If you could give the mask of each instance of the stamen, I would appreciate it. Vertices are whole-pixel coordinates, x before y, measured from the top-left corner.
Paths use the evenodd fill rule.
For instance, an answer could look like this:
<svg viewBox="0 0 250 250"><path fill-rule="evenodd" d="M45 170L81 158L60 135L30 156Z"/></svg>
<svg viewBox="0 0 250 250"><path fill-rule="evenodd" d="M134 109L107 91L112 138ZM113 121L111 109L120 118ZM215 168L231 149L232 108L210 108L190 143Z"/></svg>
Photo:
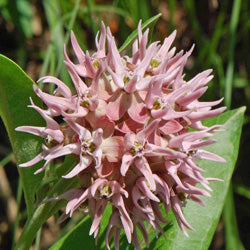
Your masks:
<svg viewBox="0 0 250 250"><path fill-rule="evenodd" d="M96 70L97 69L98 69L100 65L100 60L95 60L92 64Z"/></svg>
<svg viewBox="0 0 250 250"><path fill-rule="evenodd" d="M47 137L45 139L46 145L50 148L54 147L54 146L58 145L58 142L55 140L49 135L47 135Z"/></svg>
<svg viewBox="0 0 250 250"><path fill-rule="evenodd" d="M150 64L152 68L156 68L160 65L161 61L155 60L157 59L152 58L150 62Z"/></svg>
<svg viewBox="0 0 250 250"><path fill-rule="evenodd" d="M123 80L125 85L130 81L130 78L128 76L124 76Z"/></svg>

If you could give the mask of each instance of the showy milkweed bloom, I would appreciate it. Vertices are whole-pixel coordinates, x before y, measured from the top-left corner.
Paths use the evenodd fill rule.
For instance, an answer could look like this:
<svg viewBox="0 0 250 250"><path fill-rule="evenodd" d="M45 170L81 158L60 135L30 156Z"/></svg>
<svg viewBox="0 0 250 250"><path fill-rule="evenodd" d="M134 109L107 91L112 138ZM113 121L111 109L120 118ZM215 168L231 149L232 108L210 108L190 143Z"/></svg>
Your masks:
<svg viewBox="0 0 250 250"><path fill-rule="evenodd" d="M157 42L148 45L148 29L143 33L139 22L138 37L132 45L132 56L121 56L109 28L102 25L100 38L97 34L96 41L97 51L91 55L82 51L73 33L71 35L72 46L78 61L73 63L64 49L65 63L75 89L71 90L60 80L51 76L42 77L39 82L56 84L54 94L47 94L34 85L34 91L48 107L43 110L31 101L31 105L46 121L46 127L22 126L15 130L30 133L45 138L41 153L29 161L20 165L20 167L29 167L45 159L45 164L35 174L44 170L50 162L59 157L72 154L77 160L76 166L68 170L62 178L79 177L80 188L69 190L65 193L45 201L68 199L66 214L70 216L77 210L89 215L94 219L89 233L97 237L102 216L108 204L113 207L106 233L106 247L110 250L109 243L114 236L115 249L119 248L120 233L123 229L129 243L133 242L136 249L140 249L136 228L140 230L148 246L149 242L144 222L151 224L155 231L159 230L164 234L161 225L169 223L165 218L161 208L162 203L166 213L172 210L183 233L188 236L186 229L194 230L184 217L182 209L189 199L204 205L200 196L210 196L209 181L217 179L202 177L204 170L197 166L197 159L203 159L224 162L224 158L203 149L204 146L214 143L213 134L221 129L219 125L208 127L202 125L202 120L222 113L226 108L211 109L222 101L204 102L197 101L207 90L206 84L212 79L211 70L207 70L186 81L184 77L184 68L193 48L186 52L175 53L175 48L170 49L177 32L172 33L161 45ZM64 121L60 124L53 119L59 116ZM196 184L200 184L204 187L199 189Z"/></svg>

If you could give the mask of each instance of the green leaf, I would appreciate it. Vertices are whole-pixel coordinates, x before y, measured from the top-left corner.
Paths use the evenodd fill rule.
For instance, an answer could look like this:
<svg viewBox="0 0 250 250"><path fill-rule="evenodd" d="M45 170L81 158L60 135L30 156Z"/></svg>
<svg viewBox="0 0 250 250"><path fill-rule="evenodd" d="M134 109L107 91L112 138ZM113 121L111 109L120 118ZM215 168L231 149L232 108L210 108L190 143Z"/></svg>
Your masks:
<svg viewBox="0 0 250 250"><path fill-rule="evenodd" d="M218 133L213 137L218 141L215 143L205 148L212 153L213 152L225 158L227 162L225 163L220 163L204 160L200 161L198 165L207 171L204 175L208 177L215 177L224 180L224 182L211 182L211 187L213 190L210 197L204 197L203 199L206 205L205 208L191 201L187 205L183 210L186 219L195 230L196 231L189 231L189 238L185 237L179 228L175 219L171 216L173 222L172 226L166 233L167 241L162 237L159 238L151 249L172 249L185 250L194 249L192 250L208 249L221 214L232 174L238 155L239 143L243 121L245 108L245 107L226 112L217 117L211 118L204 122L205 125L210 126L217 124L224 124L223 129L224 131Z"/></svg>
<svg viewBox="0 0 250 250"><path fill-rule="evenodd" d="M163 228L166 232L167 242L161 234L157 239L152 228L149 233L150 241L149 249L164 249L193 250L208 249L221 214L231 177L238 154L239 142L243 120L243 115L246 108L240 108L236 110L226 112L217 117L211 118L204 122L205 125L210 126L217 124L224 124L223 131L218 133L214 136L218 142L206 148L208 151L213 152L225 158L227 163L219 163L205 160L199 161L199 166L207 171L205 175L209 177L223 178L224 182L211 182L212 193L212 197L203 197L207 207L203 207L189 200L187 206L183 209L185 217L196 231L189 231L189 239L181 232L172 212L166 218L173 222ZM87 234L91 224L89 219L87 217L81 222L71 231L51 247L51 250L63 250L69 249L69 245L73 249L82 249L88 241L88 249L104 249L104 242L100 244L101 240L104 240L105 231L103 230L97 246L94 246L94 241L92 237ZM134 249L126 241L124 234L120 241L120 245L121 249ZM105 222L102 229L107 225L109 215L104 215ZM146 249L144 242L143 249Z"/></svg>
<svg viewBox="0 0 250 250"><path fill-rule="evenodd" d="M71 231L62 238L51 247L50 250L54 250L61 249L61 250L65 249L88 249L90 250L95 249L95 241L93 237L86 238L87 235L91 226L91 220L89 216L87 216Z"/></svg>
<svg viewBox="0 0 250 250"><path fill-rule="evenodd" d="M30 249L32 242L36 236L37 231L38 231L46 220L51 216L55 214L58 210L66 205L66 200L60 200L58 201L53 201L40 205L38 205L36 209L32 215L26 223L16 247L19 250L23 250ZM53 186L49 191L43 192L43 196L42 200L44 201L48 198L55 197L74 187L78 187L79 183L78 178L65 179L60 176ZM55 175L67 172L74 166L76 165L76 162L74 158L75 157L67 156L63 164L59 168ZM46 183L47 179L45 179L43 183L44 184ZM39 186L40 190L43 187Z"/></svg>
<svg viewBox="0 0 250 250"><path fill-rule="evenodd" d="M143 23L141 29L142 27L142 31L146 29L147 27L151 27L150 30L151 33L153 31L152 26L154 26L156 21L160 18L161 14L162 13L158 14L152 17ZM124 50L128 47L130 46L130 45L134 40L137 36L138 32L138 30L136 30L132 32L128 37L121 47L120 46L119 52L123 51Z"/></svg>
<svg viewBox="0 0 250 250"><path fill-rule="evenodd" d="M33 126L44 124L44 121L39 114L32 109L27 107L29 104L29 97L32 97L35 103L41 104L41 102L34 93L32 86L34 83L22 70L19 66L5 56L0 55L0 114L7 130L18 165L19 164L25 162L35 157L41 150L41 139L35 136L25 133L16 132L14 131L16 127L24 125L35 125ZM44 174L34 175L34 172L42 165L38 163L37 167L27 168L18 168L21 179L25 197L28 212L28 216L32 213L34 201L34 195L36 190Z"/></svg>
<svg viewBox="0 0 250 250"><path fill-rule="evenodd" d="M93 236L89 236L89 231L92 223L90 217L88 216L86 217L77 225L69 232L54 244L50 249L51 250L55 250L80 249L97 250L101 249L105 249L105 236L106 228L108 224L112 209L110 205L108 205L105 210L104 214L102 218L99 230L99 237L97 243L97 245Z"/></svg>

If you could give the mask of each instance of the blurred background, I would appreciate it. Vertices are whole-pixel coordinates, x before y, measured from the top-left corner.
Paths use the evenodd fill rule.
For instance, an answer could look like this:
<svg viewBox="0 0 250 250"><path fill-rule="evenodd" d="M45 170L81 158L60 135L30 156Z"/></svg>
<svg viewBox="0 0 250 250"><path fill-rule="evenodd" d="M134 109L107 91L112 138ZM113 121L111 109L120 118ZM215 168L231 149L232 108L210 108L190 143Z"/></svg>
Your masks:
<svg viewBox="0 0 250 250"><path fill-rule="evenodd" d="M95 50L94 38L96 33L99 29L101 20L110 27L112 32L116 38L120 47L130 33L136 29L139 19L145 21L158 13L162 14L155 26L151 39L161 41L173 31L177 29L177 36L174 45L178 50L188 50L194 42L196 47L188 62L186 69L186 79L189 79L199 72L209 68L213 69L214 78L209 84L209 88L203 99L209 101L215 100L221 97L225 97L224 105L231 109L243 106L247 106L239 156L224 211L215 233L210 249L250 249L250 169L249 165L250 157L250 118L249 114L250 100L250 84L249 80L250 68L250 1L244 0L204 0L200 1L190 0L94 0L0 0L0 53L10 58L20 65L25 72L35 81L40 77L46 75L51 75L59 77L66 83L70 81L63 64L63 45L68 44L70 32L73 29L83 50ZM14 158L5 128L0 118L0 250L12 249L14 240L19 236L27 216L23 195ZM70 228L74 226L74 219L65 227L56 225L56 221L54 217L48 220L39 233L32 249L46 249ZM71 46L67 46L69 51Z"/></svg>

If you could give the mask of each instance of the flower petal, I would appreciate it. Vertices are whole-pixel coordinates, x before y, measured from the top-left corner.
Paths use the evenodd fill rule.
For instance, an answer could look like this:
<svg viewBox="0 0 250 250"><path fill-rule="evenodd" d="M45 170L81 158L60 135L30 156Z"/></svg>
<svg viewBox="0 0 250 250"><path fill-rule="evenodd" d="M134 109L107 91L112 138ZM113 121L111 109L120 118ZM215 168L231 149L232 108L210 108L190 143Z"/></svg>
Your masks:
<svg viewBox="0 0 250 250"><path fill-rule="evenodd" d="M109 118L114 121L116 121L122 118L130 105L131 101L131 97L122 91L120 90L119 90L115 92L115 93L110 99L106 109L106 113Z"/></svg>
<svg viewBox="0 0 250 250"><path fill-rule="evenodd" d="M148 117L146 108L144 103L140 96L136 92L133 94L131 94L131 103L128 109L128 113L131 118L132 119L137 122L140 123L144 123Z"/></svg>

